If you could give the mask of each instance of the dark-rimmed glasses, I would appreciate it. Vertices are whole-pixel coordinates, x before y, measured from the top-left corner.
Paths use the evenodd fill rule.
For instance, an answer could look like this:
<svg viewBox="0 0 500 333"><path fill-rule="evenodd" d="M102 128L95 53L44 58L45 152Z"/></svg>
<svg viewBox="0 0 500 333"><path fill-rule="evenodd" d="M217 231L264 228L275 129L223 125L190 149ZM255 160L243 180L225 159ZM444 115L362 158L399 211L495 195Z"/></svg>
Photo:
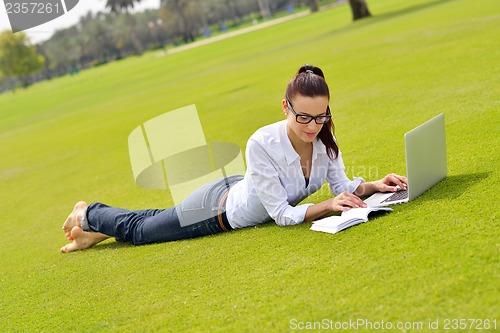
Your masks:
<svg viewBox="0 0 500 333"><path fill-rule="evenodd" d="M314 116L307 115L303 114L297 114L293 108L290 101L286 98L287 105L290 111L295 115L296 119L297 122L301 124L308 124L313 120L314 120L316 124L324 124L330 121L331 117L330 110L329 106L327 106L326 115Z"/></svg>

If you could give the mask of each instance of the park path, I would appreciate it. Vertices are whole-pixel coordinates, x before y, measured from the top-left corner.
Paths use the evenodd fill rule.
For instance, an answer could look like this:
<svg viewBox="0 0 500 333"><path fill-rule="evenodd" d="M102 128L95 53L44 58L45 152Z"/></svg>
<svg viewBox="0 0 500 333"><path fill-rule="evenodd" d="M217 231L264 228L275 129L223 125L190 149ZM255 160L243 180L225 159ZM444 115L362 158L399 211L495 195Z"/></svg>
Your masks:
<svg viewBox="0 0 500 333"><path fill-rule="evenodd" d="M182 46L176 47L167 51L163 51L157 56L160 57L165 56L169 54L173 54L197 47L205 45L244 34L261 29L278 24L299 18L304 17L311 14L311 10L305 10L300 12L276 19L274 19L253 25L249 27L235 30L230 32L219 35L190 43ZM346 3L343 1L320 7L320 10L340 5Z"/></svg>
<svg viewBox="0 0 500 333"><path fill-rule="evenodd" d="M162 52L160 56L164 56L168 54L173 54L215 42L244 34L271 26L298 18L306 16L310 14L310 10L306 10L298 13L289 15L281 18L271 20L256 24L246 28L239 29L212 37L190 43L177 47L171 49L166 52Z"/></svg>

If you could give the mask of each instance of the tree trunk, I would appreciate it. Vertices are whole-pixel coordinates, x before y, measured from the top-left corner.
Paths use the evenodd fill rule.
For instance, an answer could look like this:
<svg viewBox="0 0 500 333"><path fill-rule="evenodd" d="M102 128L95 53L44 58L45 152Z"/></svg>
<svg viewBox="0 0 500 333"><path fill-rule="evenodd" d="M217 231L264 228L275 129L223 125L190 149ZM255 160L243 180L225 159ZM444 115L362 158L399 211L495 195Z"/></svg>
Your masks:
<svg viewBox="0 0 500 333"><path fill-rule="evenodd" d="M261 15L264 18L262 19L270 18L272 15L270 7L269 0L258 0L258 4L260 9Z"/></svg>
<svg viewBox="0 0 500 333"><path fill-rule="evenodd" d="M360 19L371 16L371 14L368 8L367 4L365 0L349 0L349 2L352 12L354 21Z"/></svg>
<svg viewBox="0 0 500 333"><path fill-rule="evenodd" d="M317 0L307 0L307 4L310 8L310 10L312 13L320 11L319 10L319 9L318 5Z"/></svg>

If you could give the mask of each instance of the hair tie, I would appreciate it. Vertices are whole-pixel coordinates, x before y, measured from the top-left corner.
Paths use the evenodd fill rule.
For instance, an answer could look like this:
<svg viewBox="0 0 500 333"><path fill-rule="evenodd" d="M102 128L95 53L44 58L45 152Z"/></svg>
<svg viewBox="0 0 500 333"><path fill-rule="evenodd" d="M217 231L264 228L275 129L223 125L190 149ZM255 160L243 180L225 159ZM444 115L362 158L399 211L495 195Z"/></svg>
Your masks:
<svg viewBox="0 0 500 333"><path fill-rule="evenodd" d="M314 72L312 70L308 69L304 72L307 73L314 74Z"/></svg>

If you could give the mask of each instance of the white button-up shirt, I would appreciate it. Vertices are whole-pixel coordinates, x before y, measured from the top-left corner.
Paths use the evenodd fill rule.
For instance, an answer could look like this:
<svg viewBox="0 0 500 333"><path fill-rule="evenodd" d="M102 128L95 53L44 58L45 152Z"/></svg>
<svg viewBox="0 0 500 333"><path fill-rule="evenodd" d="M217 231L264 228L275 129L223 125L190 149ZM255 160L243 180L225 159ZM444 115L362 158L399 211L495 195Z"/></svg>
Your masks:
<svg viewBox="0 0 500 333"><path fill-rule="evenodd" d="M326 180L332 193L336 195L346 191L353 192L364 179L356 177L352 182L346 175L341 153L333 162L328 156L324 144L318 139L313 142L312 164L309 182L307 187L300 161L300 157L294 149L287 135L286 120L262 127L254 133L247 142L246 153L247 170L244 178L230 189L226 205L226 213L229 222L234 229L257 225L273 219L279 226L293 225L303 222L307 208L313 204L296 205L310 195L320 189Z"/></svg>

